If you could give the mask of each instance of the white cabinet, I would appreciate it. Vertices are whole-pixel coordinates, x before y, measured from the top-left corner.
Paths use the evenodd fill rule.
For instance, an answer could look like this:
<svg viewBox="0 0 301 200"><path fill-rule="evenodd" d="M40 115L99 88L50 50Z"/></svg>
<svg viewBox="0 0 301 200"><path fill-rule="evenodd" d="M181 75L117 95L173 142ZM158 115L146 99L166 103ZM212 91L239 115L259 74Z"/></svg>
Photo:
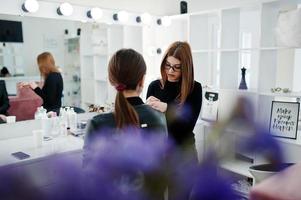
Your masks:
<svg viewBox="0 0 301 200"><path fill-rule="evenodd" d="M78 37L73 37L69 38L65 38L64 43L65 43L64 58L64 66L62 70L64 82L64 88L63 105L66 106L71 106L80 107L81 105L81 94L80 85L81 87L80 81L81 77L80 70L80 38Z"/></svg>
<svg viewBox="0 0 301 200"><path fill-rule="evenodd" d="M287 0L285 1L257 2L252 5L247 5L243 7L220 9L212 11L206 11L185 15L173 16L172 24L168 31L177 33L182 31L184 34L173 37L173 41L168 38L164 40L170 42L178 40L188 41L191 45L194 63L195 79L203 84L203 86L208 85L219 91L220 102L219 109L219 119L224 119L229 116L236 101L239 96L244 96L248 98L255 109L254 114L254 119L268 128L272 100L277 100L285 98L286 101L296 101L296 97L300 98L301 84L301 47L297 48L293 46L284 46L278 45L276 31L278 24L278 16L288 10L301 8L301 0ZM248 168L252 163L241 161L224 163L223 162L222 167L240 175L251 178ZM289 145L286 141L281 141L281 145L285 146L284 150L287 154L288 161L301 161L296 159L298 154L292 151L293 145L300 153L300 135L299 138L294 144ZM238 90L239 85L241 78L241 67L247 68L246 78L248 90ZM270 92L274 87L288 88L296 93L276 95ZM199 153L203 152L206 145L204 141L197 139L197 145ZM205 126L199 129L199 134L207 134L209 126ZM255 163L260 161L254 158ZM176 25L182 23L182 27ZM161 42L162 45L167 42Z"/></svg>
<svg viewBox="0 0 301 200"><path fill-rule="evenodd" d="M238 89L241 78L241 67L247 68L246 75L247 87L253 91L265 92L275 87L289 88L295 91L300 91L301 87L301 76L296 74L300 71L300 48L289 46L278 46L276 30L278 26L278 18L280 14L289 10L298 8L301 4L301 0L289 0L287 1L277 1L261 3L255 3L244 7L215 10L183 15L172 16L172 25L168 27L168 31L161 31L162 37L160 43L163 48L166 43L171 43L176 40L181 40L188 41L191 46L193 55L195 74L195 79L199 81L204 85L208 85L218 89Z"/></svg>
<svg viewBox="0 0 301 200"><path fill-rule="evenodd" d="M115 100L115 89L110 84L108 78L108 63L112 55L118 50L122 48L132 48L141 53L143 52L142 43L142 26L111 25L97 24L86 24L81 36L81 85L82 107L85 108L92 104L102 106L113 103Z"/></svg>

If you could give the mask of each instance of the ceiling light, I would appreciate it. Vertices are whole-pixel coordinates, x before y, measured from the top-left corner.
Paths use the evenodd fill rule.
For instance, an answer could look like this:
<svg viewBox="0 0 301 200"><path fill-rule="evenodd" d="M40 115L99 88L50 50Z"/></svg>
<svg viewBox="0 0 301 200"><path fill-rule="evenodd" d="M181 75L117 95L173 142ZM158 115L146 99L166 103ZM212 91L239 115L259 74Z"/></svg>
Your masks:
<svg viewBox="0 0 301 200"><path fill-rule="evenodd" d="M122 11L118 12L116 15L116 12L113 16L113 19L116 21L120 20L118 21L123 22L124 22L128 21L129 15L126 11Z"/></svg>
<svg viewBox="0 0 301 200"><path fill-rule="evenodd" d="M87 12L87 15L88 17L93 19L96 20L100 19L103 15L103 11L99 8L97 7L95 7L93 8Z"/></svg>
<svg viewBox="0 0 301 200"><path fill-rule="evenodd" d="M71 4L69 3L63 3L58 7L57 12L59 15L69 16L72 15L73 11L73 8Z"/></svg>
<svg viewBox="0 0 301 200"><path fill-rule="evenodd" d="M162 21L162 25L165 26L170 26L171 25L171 21L170 17L166 16L165 16L161 19Z"/></svg>
<svg viewBox="0 0 301 200"><path fill-rule="evenodd" d="M37 0L26 0L22 5L22 9L24 12L28 12L33 13L37 12L39 8L39 2L38 4Z"/></svg>
<svg viewBox="0 0 301 200"><path fill-rule="evenodd" d="M141 16L142 23L146 24L150 24L152 18L150 14L148 13L143 13Z"/></svg>
<svg viewBox="0 0 301 200"><path fill-rule="evenodd" d="M137 16L136 19L137 24L138 23L142 22L144 24L149 25L151 21L152 18L150 14L148 13L144 13L140 16Z"/></svg>

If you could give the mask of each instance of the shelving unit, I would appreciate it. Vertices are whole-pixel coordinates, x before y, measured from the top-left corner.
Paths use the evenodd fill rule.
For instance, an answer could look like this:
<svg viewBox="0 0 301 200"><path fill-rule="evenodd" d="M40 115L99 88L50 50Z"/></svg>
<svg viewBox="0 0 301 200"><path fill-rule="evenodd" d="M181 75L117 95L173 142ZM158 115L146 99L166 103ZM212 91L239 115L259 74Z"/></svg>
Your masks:
<svg viewBox="0 0 301 200"><path fill-rule="evenodd" d="M5 46L1 47L0 48L0 70L4 65L8 69L11 75L24 75L23 60L22 53L21 53L23 50L22 45L17 43L5 43Z"/></svg>
<svg viewBox="0 0 301 200"><path fill-rule="evenodd" d="M82 103L82 107L85 108L92 104L102 106L113 103L115 100L115 89L110 84L108 78L108 63L111 56L118 50L122 48L132 48L141 53L143 52L142 43L142 27L138 26L116 25L94 24L86 24L83 30L80 43L81 43L81 75L82 79L81 83Z"/></svg>
<svg viewBox="0 0 301 200"><path fill-rule="evenodd" d="M81 82L80 65L80 38L78 37L71 37L69 38L65 38L64 41L65 45L64 56L64 68L62 69L63 73L64 85L64 90L63 105L66 106L71 106L80 107L81 105L81 91L80 86L81 88L80 80Z"/></svg>
<svg viewBox="0 0 301 200"><path fill-rule="evenodd" d="M269 120L271 109L271 101L285 98L289 101L295 101L301 91L301 48L296 48L292 46L282 46L278 45L275 30L277 28L278 16L287 10L300 8L301 0L287 0L284 1L258 2L244 7L234 8L229 8L183 15L173 16L172 24L169 28L169 32L166 32L167 36L173 35L167 33L175 33L182 32L185 34L176 34L172 37L172 41L169 38L159 43L163 47L167 42L171 43L176 40L181 40L188 41L191 45L194 63L195 79L203 84L212 87L215 91L219 91L220 98L219 113L219 119L223 119L229 115L234 103L238 96L244 96L248 98L255 109L254 119L264 125L269 127ZM228 170L246 177L252 177L248 171L248 167L252 164L239 161L232 163L225 163L221 166ZM247 91L238 90L239 85L241 78L241 67L247 68L246 78L248 89ZM270 93L271 88L277 88L275 87L288 88L294 93L288 94L274 94ZM207 129L200 128L199 134L204 134ZM261 161L255 159L255 163ZM294 153L290 149L289 153ZM289 149L288 144L285 148Z"/></svg>

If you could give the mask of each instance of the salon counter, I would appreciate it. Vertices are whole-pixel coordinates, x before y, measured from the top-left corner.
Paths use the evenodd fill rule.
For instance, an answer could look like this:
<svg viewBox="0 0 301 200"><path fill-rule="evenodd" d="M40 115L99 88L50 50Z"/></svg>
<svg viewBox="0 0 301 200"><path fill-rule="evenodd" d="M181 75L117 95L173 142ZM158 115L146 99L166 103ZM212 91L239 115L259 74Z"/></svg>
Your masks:
<svg viewBox="0 0 301 200"><path fill-rule="evenodd" d="M35 143L35 139L32 133L34 129L35 130L41 129L41 120L29 120L8 124L0 124L0 167L5 165L20 164L24 163L25 164L39 160L44 159L53 154L81 152L83 146L84 140L80 137L76 137L72 135L65 136L61 136L48 141L43 141L42 147L36 147ZM77 114L78 122L85 121L90 119L98 113L85 113L83 114ZM23 152L31 156L30 157L22 160L20 160L12 156L11 154L19 151Z"/></svg>
<svg viewBox="0 0 301 200"><path fill-rule="evenodd" d="M0 167L2 166L9 165L28 164L36 162L45 159L49 156L54 154L69 153L80 153L82 150L84 141L81 137L77 137L70 135L66 136L62 136L48 141L43 141L43 145L40 147L36 147L34 141L34 136L26 136L8 139L4 140L0 140ZM21 160L20 160L12 156L11 154L16 152L22 152L27 154L31 157Z"/></svg>
<svg viewBox="0 0 301 200"><path fill-rule="evenodd" d="M9 173L17 177L22 177L22 178L26 184L33 185L43 192L51 191L60 181L62 178L58 171L60 171L60 162L69 162L69 166L73 168L81 168L82 164L82 152L84 141L82 137L76 137L72 135L55 137L52 140L44 141L41 147L37 147L35 143L35 139L31 131L41 129L41 121L37 120L29 120L27 121L18 122L10 124L0 124L0 170L4 170L5 174ZM96 113L86 113L84 114L78 114L78 122L90 120ZM17 152L23 152L29 155L31 157L21 160L16 158L11 154Z"/></svg>

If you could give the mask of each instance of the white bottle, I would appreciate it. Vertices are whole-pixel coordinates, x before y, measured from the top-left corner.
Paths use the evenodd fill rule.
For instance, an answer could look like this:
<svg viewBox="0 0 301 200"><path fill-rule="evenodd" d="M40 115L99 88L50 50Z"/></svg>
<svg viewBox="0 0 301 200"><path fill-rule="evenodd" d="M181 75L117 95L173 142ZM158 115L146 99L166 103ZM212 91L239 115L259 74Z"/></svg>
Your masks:
<svg viewBox="0 0 301 200"><path fill-rule="evenodd" d="M71 131L76 131L77 129L77 115L72 107L69 111L68 115L69 121L69 126Z"/></svg>
<svg viewBox="0 0 301 200"><path fill-rule="evenodd" d="M45 109L42 107L40 107L40 110L39 119L41 119L42 123L42 128L44 132L44 136L49 136L51 135L52 123L51 123L52 121L48 118L46 109Z"/></svg>
<svg viewBox="0 0 301 200"><path fill-rule="evenodd" d="M61 135L66 136L67 134L67 126L68 122L67 124L68 119L66 111L64 108L60 108L59 118L60 120L60 131Z"/></svg>

